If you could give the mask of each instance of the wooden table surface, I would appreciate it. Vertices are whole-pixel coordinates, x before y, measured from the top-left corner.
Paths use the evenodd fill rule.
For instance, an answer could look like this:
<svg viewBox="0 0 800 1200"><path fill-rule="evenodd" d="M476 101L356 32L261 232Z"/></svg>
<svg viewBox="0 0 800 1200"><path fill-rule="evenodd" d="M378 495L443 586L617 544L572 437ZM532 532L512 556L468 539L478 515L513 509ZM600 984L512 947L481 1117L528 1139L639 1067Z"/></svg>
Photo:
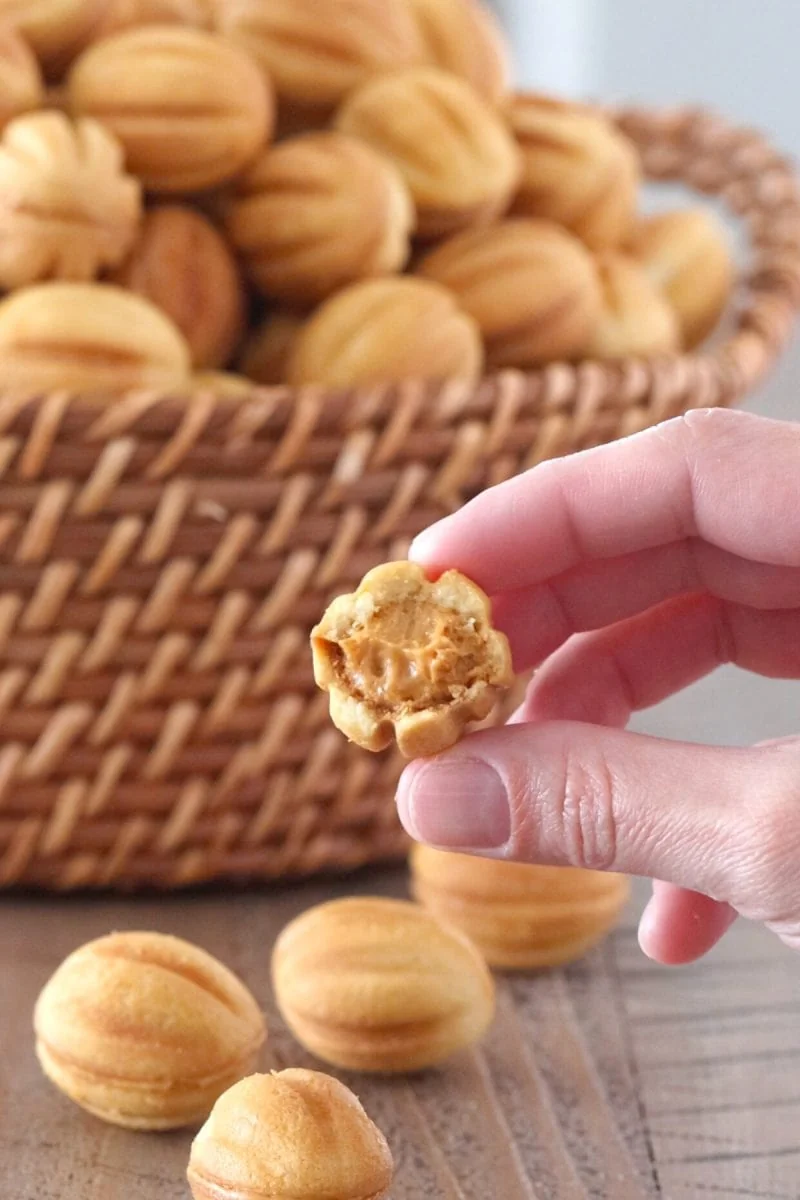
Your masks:
<svg viewBox="0 0 800 1200"><path fill-rule="evenodd" d="M386 1081L345 1076L392 1143L398 1168L392 1200L644 1200L653 1196L679 1200L799 1200L800 1187L800 960L759 930L742 925L703 965L670 972L649 965L636 948L634 907L618 932L586 961L563 972L500 981L497 1020L481 1048L426 1076ZM80 943L114 929L149 928L181 935L206 947L238 971L265 1005L271 1025L270 1049L263 1066L313 1065L285 1033L269 993L269 954L276 932L302 908L342 891L405 893L402 873L364 875L346 885L318 884L270 892L138 900L0 899L0 1197L4 1200L172 1200L189 1196L183 1179L191 1135L135 1135L103 1126L54 1092L41 1076L32 1053L31 1014L37 992L62 958Z"/></svg>

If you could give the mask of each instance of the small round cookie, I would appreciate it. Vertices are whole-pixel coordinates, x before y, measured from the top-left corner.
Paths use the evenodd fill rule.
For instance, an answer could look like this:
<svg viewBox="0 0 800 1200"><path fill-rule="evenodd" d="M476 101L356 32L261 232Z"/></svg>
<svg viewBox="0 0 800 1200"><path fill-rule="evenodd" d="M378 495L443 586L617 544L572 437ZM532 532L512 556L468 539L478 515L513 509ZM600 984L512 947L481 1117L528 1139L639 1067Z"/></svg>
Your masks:
<svg viewBox="0 0 800 1200"><path fill-rule="evenodd" d="M88 38L102 16L107 0L0 0L0 23L11 25L19 31L31 47L50 78L57 77Z"/></svg>
<svg viewBox="0 0 800 1200"><path fill-rule="evenodd" d="M487 361L491 367L529 368L560 359L570 360L582 357L599 319L602 299L596 266L588 250L572 235L548 221L510 220L489 228L467 231L442 244L420 263L418 273L450 290L461 307L477 321L485 341Z"/></svg>
<svg viewBox="0 0 800 1200"><path fill-rule="evenodd" d="M418 23L429 62L463 79L491 104L499 104L509 90L511 72L510 51L505 34L494 12L480 0L409 0Z"/></svg>
<svg viewBox="0 0 800 1200"><path fill-rule="evenodd" d="M506 209L519 180L520 154L501 116L464 81L437 68L420 68L387 74L363 86L348 98L335 121L341 131L363 139L394 162L406 179L417 208L417 233L424 239L439 238L471 225L488 224Z"/></svg>
<svg viewBox="0 0 800 1200"><path fill-rule="evenodd" d="M675 353L680 349L680 332L676 313L664 295L635 260L625 255L610 251L598 257L597 264L603 299L600 317L588 342L586 352L589 358L612 359L630 356L641 357Z"/></svg>
<svg viewBox="0 0 800 1200"><path fill-rule="evenodd" d="M149 932L124 932L102 937L76 950L61 964L42 991L35 1008L36 1053L44 1073L56 1087L88 1112L114 1125L136 1130L155 1131L178 1128L203 1121L222 1092L253 1068L266 1035L265 1021L254 999L244 984L216 959L194 945L172 936Z"/></svg>
<svg viewBox="0 0 800 1200"><path fill-rule="evenodd" d="M511 98L507 110L510 127L522 152L522 178L512 209L514 215L549 219L572 231L589 247L596 250L616 247L629 235L634 223L640 177L639 159L634 145L603 117L586 106L562 102L545 96L522 93Z"/></svg>
<svg viewBox="0 0 800 1200"><path fill-rule="evenodd" d="M16 291L0 303L0 355L4 389L33 393L60 390L97 395L113 395L133 388L178 389L187 385L191 374L189 347L175 325L150 303L122 289L104 284L45 283Z"/></svg>
<svg viewBox="0 0 800 1200"><path fill-rule="evenodd" d="M192 376L190 386L193 393L200 391L211 393L215 396L233 399L242 399L251 395L253 391L254 385L249 379L234 373L211 370L196 372Z"/></svg>
<svg viewBox="0 0 800 1200"><path fill-rule="evenodd" d="M338 1068L378 1074L394 1074L428 1069L480 1042L494 1017L495 990L491 974L476 947L458 930L441 922L418 904L381 897L354 896L330 901L305 910L281 931L272 954L272 989L282 1017L303 1048Z"/></svg>
<svg viewBox="0 0 800 1200"><path fill-rule="evenodd" d="M336 107L352 90L373 76L421 62L423 54L421 39L406 0L275 0L211 0L215 28L250 54L274 83L281 103L323 113Z"/></svg>
<svg viewBox="0 0 800 1200"><path fill-rule="evenodd" d="M274 120L273 101L267 80L246 53L215 35L200 30L168 26L144 26L119 33L89 47L73 66L68 82L69 103L74 112L100 120L123 144L129 169L153 192L188 193L214 187L234 177L251 163L270 139Z"/></svg>
<svg viewBox="0 0 800 1200"><path fill-rule="evenodd" d="M206 0L106 0L103 14L92 32L91 41L96 41L126 29L147 25L175 25L198 28L208 27L210 17Z"/></svg>
<svg viewBox="0 0 800 1200"><path fill-rule="evenodd" d="M89 281L118 264L130 250L142 219L141 185L125 171L123 151L116 138L98 122L88 119L73 121L61 112L43 110L15 118L5 129L0 140L0 287L8 291L46 280Z"/></svg>
<svg viewBox="0 0 800 1200"><path fill-rule="evenodd" d="M337 132L322 132L291 139L267 151L236 184L226 219L226 230L255 284L267 296L294 305L311 305L358 280L392 274L402 269L410 255L410 237L415 221L414 205L402 176L393 163L362 142Z"/></svg>
<svg viewBox="0 0 800 1200"><path fill-rule="evenodd" d="M492 627L490 601L477 585L455 570L449 570L432 583L418 564L399 562L380 565L365 576L355 593L340 596L332 603L310 636L317 685L329 693L332 722L354 743L374 753L387 748L394 739L406 759L437 754L460 740L468 724L487 718L500 695L512 685L513 675L507 638Z"/></svg>
<svg viewBox="0 0 800 1200"><path fill-rule="evenodd" d="M0 25L0 129L4 128L14 117L42 107L45 101L45 88L39 64L30 46L16 29L9 25Z"/></svg>
<svg viewBox="0 0 800 1200"><path fill-rule="evenodd" d="M194 1200L380 1200L388 1193L395 1168L386 1139L361 1106L356 1096L340 1081L319 1072L296 1068L245 1078L226 1092L217 1102L191 1148L188 1179Z"/></svg>
<svg viewBox="0 0 800 1200"><path fill-rule="evenodd" d="M302 315L288 311L276 310L267 317L246 342L239 364L239 369L244 376L257 383L268 386L278 386L288 383L289 363L295 342L306 320Z"/></svg>
<svg viewBox="0 0 800 1200"><path fill-rule="evenodd" d="M649 277L662 291L677 313L684 345L691 350L710 334L721 318L735 285L735 265L724 227L706 208L695 207L661 214L641 220L629 243L629 251L642 265Z"/></svg>
<svg viewBox="0 0 800 1200"><path fill-rule="evenodd" d="M411 379L443 380L448 378L475 379L481 374L483 351L478 327L445 289L424 280L402 277L356 284L335 295L318 309L295 339L288 361L288 379L293 386L314 383L337 387L352 387Z"/></svg>
<svg viewBox="0 0 800 1200"><path fill-rule="evenodd" d="M562 867L543 867L445 852L415 844L411 853L412 892L417 900L443 922L462 931L475 944L491 967L507 970L529 970L555 967L579 959L611 932L630 895L630 884L626 876Z"/></svg>
<svg viewBox="0 0 800 1200"><path fill-rule="evenodd" d="M195 368L220 368L229 363L244 335L246 314L245 294L236 261L225 240L206 217L186 205L165 205L151 209L146 215L141 231L130 255L113 277L113 282L146 298L171 317L189 343Z"/></svg>

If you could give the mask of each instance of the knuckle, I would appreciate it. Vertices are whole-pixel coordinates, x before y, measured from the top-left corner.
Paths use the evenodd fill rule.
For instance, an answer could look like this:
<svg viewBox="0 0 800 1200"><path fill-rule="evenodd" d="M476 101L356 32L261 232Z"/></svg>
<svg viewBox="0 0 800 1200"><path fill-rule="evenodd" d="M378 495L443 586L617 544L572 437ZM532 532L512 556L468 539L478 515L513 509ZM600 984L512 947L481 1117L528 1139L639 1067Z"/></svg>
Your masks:
<svg viewBox="0 0 800 1200"><path fill-rule="evenodd" d="M766 791L759 803L751 810L748 824L756 861L764 872L771 874L788 859L795 863L800 845L800 809L797 804L800 799L797 779L778 781Z"/></svg>
<svg viewBox="0 0 800 1200"><path fill-rule="evenodd" d="M666 422L655 430L661 430L664 438L679 450L682 455L702 456L712 448L718 453L720 446L727 447L739 444L743 437L752 438L751 421L759 421L750 414L719 408L704 408L689 411Z"/></svg>
<svg viewBox="0 0 800 1200"><path fill-rule="evenodd" d="M777 749L760 752L773 760L770 768L765 760L764 777L770 780L769 786L763 787L758 799L747 806L739 829L733 861L737 866L737 883L744 892L736 905L747 918L768 922L773 928L800 929L800 875L796 866L800 858L800 753L794 748L788 751Z"/></svg>
<svg viewBox="0 0 800 1200"><path fill-rule="evenodd" d="M787 923L770 923L770 928L788 948L796 952L800 949L800 914Z"/></svg>
<svg viewBox="0 0 800 1200"><path fill-rule="evenodd" d="M737 411L714 407L706 407L687 411L675 419L678 427L694 435L698 434L708 437L712 437L722 429L728 429L737 424L739 415Z"/></svg>
<svg viewBox="0 0 800 1200"><path fill-rule="evenodd" d="M756 415L734 409L711 407L690 410L675 419L678 434L701 446L716 447L719 439L732 439L737 442L743 437L752 438L754 428L762 424L762 419Z"/></svg>
<svg viewBox="0 0 800 1200"><path fill-rule="evenodd" d="M617 781L601 750L593 752L583 746L579 755L566 745L560 758L560 767L553 772L544 790L548 793L549 822L555 846L572 865L592 870L613 870L618 862Z"/></svg>

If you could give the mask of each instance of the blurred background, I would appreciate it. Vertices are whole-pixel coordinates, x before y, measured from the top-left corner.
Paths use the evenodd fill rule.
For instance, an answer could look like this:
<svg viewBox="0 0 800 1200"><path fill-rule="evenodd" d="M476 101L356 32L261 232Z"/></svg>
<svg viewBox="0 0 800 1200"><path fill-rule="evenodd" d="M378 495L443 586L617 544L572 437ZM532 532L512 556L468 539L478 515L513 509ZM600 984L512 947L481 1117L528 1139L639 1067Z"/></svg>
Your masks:
<svg viewBox="0 0 800 1200"><path fill-rule="evenodd" d="M800 3L796 0L727 0L723 3L682 0L657 5L635 0L492 0L515 42L519 84L579 98L666 105L701 103L717 109L726 117L768 132L774 143L800 161L800 88L797 70L797 48L800 43ZM634 729L662 736L721 744L741 744L800 732L800 683L771 682L727 667L672 700L635 718ZM765 415L792 420L800 418L800 338L765 387L749 401L748 408Z"/></svg>

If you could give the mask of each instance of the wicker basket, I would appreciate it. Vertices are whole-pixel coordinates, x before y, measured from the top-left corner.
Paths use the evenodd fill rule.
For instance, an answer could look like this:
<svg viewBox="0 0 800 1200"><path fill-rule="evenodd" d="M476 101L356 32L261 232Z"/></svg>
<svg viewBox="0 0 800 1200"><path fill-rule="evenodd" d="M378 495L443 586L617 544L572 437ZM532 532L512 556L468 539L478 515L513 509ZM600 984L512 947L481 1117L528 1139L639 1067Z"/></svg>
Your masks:
<svg viewBox="0 0 800 1200"><path fill-rule="evenodd" d="M763 376L788 338L800 297L800 203L792 169L756 135L701 112L623 112L616 118L641 148L646 171L652 178L674 178L722 198L746 223L753 252L735 330L718 348L697 356L614 364L555 365L535 374L505 373L474 386L409 384L345 395L260 389L244 402L201 395L185 398L131 394L102 409L65 394L0 401L0 884L66 889L152 885L173 888L213 879L266 878L348 868L405 852L392 798L399 765L393 756L371 756L350 747L328 722L327 699L313 689L307 633L331 595L350 587L376 562L405 554L409 537L480 490L548 457L608 441L694 407L734 404Z"/></svg>

